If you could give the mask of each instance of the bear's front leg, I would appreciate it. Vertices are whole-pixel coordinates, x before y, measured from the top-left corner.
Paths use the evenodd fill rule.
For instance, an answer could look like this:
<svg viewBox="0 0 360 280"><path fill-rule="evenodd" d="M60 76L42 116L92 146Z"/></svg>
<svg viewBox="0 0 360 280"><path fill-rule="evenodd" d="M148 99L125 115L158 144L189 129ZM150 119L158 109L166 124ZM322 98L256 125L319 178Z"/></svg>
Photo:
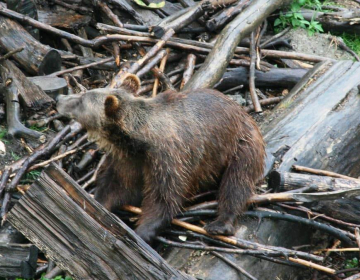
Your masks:
<svg viewBox="0 0 360 280"><path fill-rule="evenodd" d="M182 203L182 198L178 196L172 198L168 200L164 200L161 198L154 200L154 198L150 196L145 196L142 205L142 215L137 223L137 227L135 231L144 241L150 244L158 234L162 230L169 225L174 216L180 211L179 207Z"/></svg>

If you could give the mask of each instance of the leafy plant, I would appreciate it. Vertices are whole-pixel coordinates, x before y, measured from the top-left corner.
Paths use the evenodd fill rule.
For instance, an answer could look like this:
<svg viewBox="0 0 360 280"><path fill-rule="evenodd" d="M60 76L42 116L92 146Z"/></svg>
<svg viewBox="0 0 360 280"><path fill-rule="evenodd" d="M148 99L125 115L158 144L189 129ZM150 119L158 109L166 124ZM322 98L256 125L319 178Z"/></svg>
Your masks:
<svg viewBox="0 0 360 280"><path fill-rule="evenodd" d="M7 133L7 129L1 126L0 127L0 140L4 142L5 143L9 142L7 141L9 140L3 139L6 137Z"/></svg>
<svg viewBox="0 0 360 280"><path fill-rule="evenodd" d="M45 278L43 274L40 279L41 280L72 280L72 278L68 276L64 277L60 275L50 279L49 278ZM21 278L17 278L14 280L26 280L22 278Z"/></svg>
<svg viewBox="0 0 360 280"><path fill-rule="evenodd" d="M51 279L47 278L46 279L43 275L40 279L41 280L72 280L72 278L68 276L65 277L65 278L62 276L56 276L56 277Z"/></svg>
<svg viewBox="0 0 360 280"><path fill-rule="evenodd" d="M11 151L11 154L12 158L16 161L20 159L21 157L17 154L15 152Z"/></svg>
<svg viewBox="0 0 360 280"><path fill-rule="evenodd" d="M343 33L341 36L344 41L345 44L356 53L359 55L360 55L360 36L359 36L355 34Z"/></svg>
<svg viewBox="0 0 360 280"><path fill-rule="evenodd" d="M158 3L152 3L146 4L148 3L145 3L149 1L137 0L133 0L136 4L142 7L153 9L157 9L161 8L165 6L165 1L162 1Z"/></svg>
<svg viewBox="0 0 360 280"><path fill-rule="evenodd" d="M38 127L34 125L32 126L29 127L29 128L36 131L41 132L43 132L47 130L49 128L45 127Z"/></svg>
<svg viewBox="0 0 360 280"><path fill-rule="evenodd" d="M358 258L354 257L354 258L346 260L345 265L345 269L357 268L359 264ZM350 276L355 273L348 273L345 275Z"/></svg>
<svg viewBox="0 0 360 280"><path fill-rule="evenodd" d="M309 35L312 35L317 32L323 32L323 29L320 23L313 18L310 22L304 18L300 11L303 7L315 9L320 11L322 6L319 0L296 0L292 2L290 7L290 11L285 13L280 12L279 18L275 19L274 26L278 28L283 29L289 26L296 28L302 28L307 30Z"/></svg>

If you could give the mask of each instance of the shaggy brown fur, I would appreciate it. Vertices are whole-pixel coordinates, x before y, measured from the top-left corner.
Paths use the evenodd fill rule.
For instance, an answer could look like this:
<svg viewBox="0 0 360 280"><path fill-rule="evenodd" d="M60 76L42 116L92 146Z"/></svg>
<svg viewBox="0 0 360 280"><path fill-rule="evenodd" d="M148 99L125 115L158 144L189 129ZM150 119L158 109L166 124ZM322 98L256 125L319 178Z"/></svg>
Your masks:
<svg viewBox="0 0 360 280"><path fill-rule="evenodd" d="M217 219L205 227L209 233L230 235L234 233L234 223L245 208L248 200L252 194L256 182L263 174L265 152L263 139L256 124L250 116L244 112L240 106L218 91L203 89L187 92L178 93L170 91L163 92L154 98L149 99L132 96L135 90L133 78L129 76L131 87L125 85L120 89L112 91L107 89L90 91L81 96L70 96L60 97L58 104L58 112L77 119L109 154L106 162L98 177L95 198L107 208L111 210L127 204L141 206L143 213L137 224L136 232L146 241L150 242L164 225L168 224L174 216L180 212L185 201L201 188L209 188L216 186L219 190L218 199L219 203Z"/></svg>

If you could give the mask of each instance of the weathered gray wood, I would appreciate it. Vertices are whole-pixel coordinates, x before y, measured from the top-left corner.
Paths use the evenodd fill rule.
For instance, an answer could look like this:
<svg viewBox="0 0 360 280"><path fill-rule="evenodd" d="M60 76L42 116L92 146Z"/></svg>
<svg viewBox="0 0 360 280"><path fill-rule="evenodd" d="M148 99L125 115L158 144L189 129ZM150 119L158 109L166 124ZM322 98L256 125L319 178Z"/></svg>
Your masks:
<svg viewBox="0 0 360 280"><path fill-rule="evenodd" d="M222 77L228 64L232 58L236 48L240 41L252 31L261 24L262 21L271 13L289 1L285 0L252 0L248 7L224 28L217 40L212 50L207 57L201 68L196 72L183 89L186 90L197 88L205 88L214 86Z"/></svg>
<svg viewBox="0 0 360 280"><path fill-rule="evenodd" d="M57 77L41 76L37 76L33 77L28 77L29 80L33 83L38 86L48 95L56 101L56 97L60 94L65 95L68 93L68 89L66 81L64 78Z"/></svg>
<svg viewBox="0 0 360 280"><path fill-rule="evenodd" d="M356 188L360 188L360 180L351 180L347 179L313 175L297 173L285 172L272 171L269 175L269 181L268 179L269 188L273 189L276 192L287 191L305 187L311 188L315 191L331 191L344 190Z"/></svg>
<svg viewBox="0 0 360 280"><path fill-rule="evenodd" d="M31 187L8 214L7 219L12 224L61 268L67 271L76 279L193 279L192 277L185 275L169 266L158 254L119 219L106 210L92 198L69 176L60 168L52 164Z"/></svg>
<svg viewBox="0 0 360 280"><path fill-rule="evenodd" d="M13 55L13 58L30 74L37 75L50 74L56 71L59 71L61 67L61 58L59 53L50 47L42 44L29 34L21 25L14 21L1 15L0 18L0 24L1 28L0 45L5 51L11 51L20 47L25 47L22 51Z"/></svg>
<svg viewBox="0 0 360 280"><path fill-rule="evenodd" d="M358 152L360 148L360 128L359 124L360 114L360 98L357 88L360 82L360 63L348 61L328 62L321 63L308 72L281 103L276 107L261 128L267 145L266 174L272 169L274 162L279 161L275 166L279 172L289 171L293 164L314 168L327 170L357 178L360 174L360 165L355 164L358 160Z"/></svg>
<svg viewBox="0 0 360 280"><path fill-rule="evenodd" d="M28 279L34 277L35 275L37 263L38 249L33 245L9 244L0 243L0 277L12 277L10 278L19 277Z"/></svg>

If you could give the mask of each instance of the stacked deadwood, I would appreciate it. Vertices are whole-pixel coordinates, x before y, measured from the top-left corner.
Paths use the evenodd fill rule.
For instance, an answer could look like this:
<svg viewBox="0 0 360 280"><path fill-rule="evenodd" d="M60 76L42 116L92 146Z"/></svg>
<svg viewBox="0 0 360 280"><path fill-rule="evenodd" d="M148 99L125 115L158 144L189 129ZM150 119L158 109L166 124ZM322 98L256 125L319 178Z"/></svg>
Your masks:
<svg viewBox="0 0 360 280"><path fill-rule="evenodd" d="M358 204L355 197L360 195L358 181L353 178L339 178L290 173L291 166L295 163L342 173L352 176L360 176L355 165L357 145L357 87L358 64L350 62L334 62L319 56L276 50L277 46L289 46L278 36L265 36L269 25L261 23L273 12L291 1L281 0L220 0L167 2L162 9L144 9L128 0L89 1L85 0L47 1L24 1L8 0L7 5L0 3L0 19L3 30L0 43L2 53L0 70L4 92L0 102L6 102L8 134L21 139L29 154L2 169L0 185L2 229L9 228L4 234L6 241L14 235L14 229L8 225L8 220L46 255L48 264L35 266L38 252L28 245L6 245L3 252L22 247L22 253L10 255L0 265L0 277L37 277L46 270L50 278L65 271L77 279L193 279L178 270L185 268L191 274L209 279L237 279L239 273L250 279L258 279L295 276L304 268L311 268L323 274L341 275L340 265L328 262L327 253L314 252L309 248L295 250L291 247L308 244L312 231L318 230L335 243L334 248L357 250ZM69 124L51 109L58 94L82 92L95 87L118 87L126 73L135 73L143 79L143 85L137 95L152 96L165 89L190 90L199 87L214 87L227 93L237 93L244 89L251 92L246 111L261 111L263 106L281 102L281 89L293 89L274 111L262 128L268 144L267 172L275 168L269 175L270 188L277 193L257 194L252 199L253 209L246 213L236 237L210 236L202 229L203 219L211 219L216 213L216 196L211 192L194 197L193 205L188 207L158 239L160 243L187 249L173 250L164 254L168 263L133 233L126 225L95 202L80 187L92 193L97 172L106 158L76 122ZM134 221L142 209L128 207L121 217L125 221ZM54 162L29 189L32 171L48 166ZM58 131L57 135L33 130L27 127L49 127ZM191 250L211 251L211 256L203 254L195 258ZM13 275L2 274L7 264L12 266ZM340 16L356 22L356 16L344 13ZM314 63L325 61L308 71L312 66L298 61ZM25 127L21 121L21 110L26 118ZM11 243L24 242L22 235ZM279 89L275 97L268 89ZM223 261L235 269L230 271ZM22 199L18 201L19 194L25 194Z"/></svg>

